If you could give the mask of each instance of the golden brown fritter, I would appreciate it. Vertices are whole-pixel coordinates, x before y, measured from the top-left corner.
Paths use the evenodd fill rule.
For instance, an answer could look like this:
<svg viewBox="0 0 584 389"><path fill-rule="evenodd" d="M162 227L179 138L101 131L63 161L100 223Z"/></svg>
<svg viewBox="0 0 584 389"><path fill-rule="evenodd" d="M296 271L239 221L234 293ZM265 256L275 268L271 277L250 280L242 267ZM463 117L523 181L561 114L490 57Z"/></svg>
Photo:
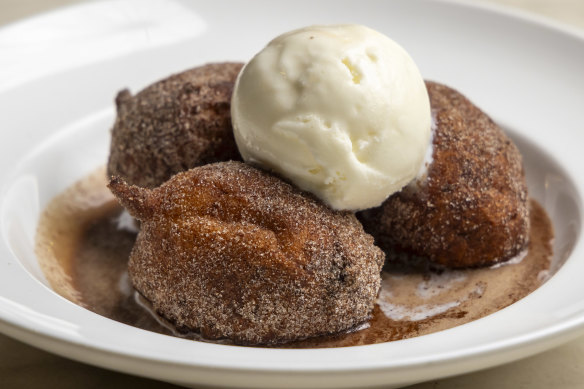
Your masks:
<svg viewBox="0 0 584 389"><path fill-rule="evenodd" d="M134 287L152 303L157 312L183 330L196 330L209 339L227 338L239 344L272 344L348 330L364 322L370 317L380 285L380 270L385 258L383 252L373 244L373 238L365 232L353 213L333 211L311 196L295 188L277 177L240 162L225 162L198 167L176 175L158 188L147 189L129 185L117 177L111 180L110 189L133 216L143 222L129 262L129 271Z"/></svg>
<svg viewBox="0 0 584 389"><path fill-rule="evenodd" d="M117 117L113 128L108 165L108 174L122 177L130 183L145 187L156 187L175 174L193 167L215 162L241 159L234 140L230 112L230 102L235 80L242 66L240 63L218 63L200 66L172 76L151 85L133 97L128 90L121 91L116 97Z"/></svg>
<svg viewBox="0 0 584 389"><path fill-rule="evenodd" d="M512 142L492 120L458 92L443 85L427 82L435 125L433 143L433 160L426 180L411 184L400 192L393 195L379 207L362 212L358 215L368 232L374 235L377 244L386 250L389 258L425 257L436 263L449 267L471 267L488 265L507 260L519 254L527 245L529 224L526 186L520 153Z"/></svg>

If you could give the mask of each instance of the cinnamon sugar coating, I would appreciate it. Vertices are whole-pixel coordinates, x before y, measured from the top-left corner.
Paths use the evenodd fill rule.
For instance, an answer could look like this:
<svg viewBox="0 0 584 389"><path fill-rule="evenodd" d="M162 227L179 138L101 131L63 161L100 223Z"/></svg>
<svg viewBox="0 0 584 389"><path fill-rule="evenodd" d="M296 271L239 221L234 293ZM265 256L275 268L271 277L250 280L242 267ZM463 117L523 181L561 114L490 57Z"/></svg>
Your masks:
<svg viewBox="0 0 584 389"><path fill-rule="evenodd" d="M385 258L383 252L373 244L373 238L365 232L353 213L333 211L314 198L272 175L240 162L225 162L198 167L176 175L158 188L148 189L130 185L118 178L111 179L110 189L131 214L143 222L129 261L129 272L134 287L151 302L158 313L175 324L178 329L199 331L204 337L211 339L227 338L239 344L273 344L348 330L364 322L370 317L380 285L380 270Z"/></svg>
<svg viewBox="0 0 584 389"><path fill-rule="evenodd" d="M379 207L362 212L358 215L368 232L374 235L376 242L387 252L389 259L406 258L413 256L425 257L438 264L453 268L484 266L507 260L519 254L527 246L529 225L527 191L521 156L515 145L491 119L457 91L433 82L427 83L435 125L433 144L433 160L426 180L410 184L400 192L393 195Z"/></svg>
<svg viewBox="0 0 584 389"><path fill-rule="evenodd" d="M220 161L233 160L241 160L235 142L231 123L230 102L235 80L242 66L240 63L219 63L203 65L174 75L151 85L133 97L127 89L120 91L116 98L117 116L113 129L107 170L109 175L120 176L130 183L145 187L156 187L178 172L197 166Z"/></svg>

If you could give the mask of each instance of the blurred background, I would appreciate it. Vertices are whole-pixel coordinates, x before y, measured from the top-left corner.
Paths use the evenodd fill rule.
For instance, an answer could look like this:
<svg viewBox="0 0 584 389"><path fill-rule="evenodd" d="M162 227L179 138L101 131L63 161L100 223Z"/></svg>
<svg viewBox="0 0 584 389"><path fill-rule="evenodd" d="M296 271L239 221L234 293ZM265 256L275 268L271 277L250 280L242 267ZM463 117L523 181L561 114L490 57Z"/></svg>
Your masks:
<svg viewBox="0 0 584 389"><path fill-rule="evenodd" d="M584 28L584 0L459 0L463 2L476 3L474 2L494 3L528 11L548 17L565 23ZM84 2L81 0L0 0L0 26L11 22L60 7Z"/></svg>

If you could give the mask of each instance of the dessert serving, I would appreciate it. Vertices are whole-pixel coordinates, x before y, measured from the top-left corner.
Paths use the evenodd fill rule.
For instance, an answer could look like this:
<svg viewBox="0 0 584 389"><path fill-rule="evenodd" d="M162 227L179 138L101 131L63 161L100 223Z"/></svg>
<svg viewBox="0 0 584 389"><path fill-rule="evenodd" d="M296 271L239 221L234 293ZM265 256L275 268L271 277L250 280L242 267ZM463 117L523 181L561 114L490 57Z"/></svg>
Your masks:
<svg viewBox="0 0 584 389"><path fill-rule="evenodd" d="M53 275L53 285L65 285L66 297L102 315L146 329L206 341L289 347L329 347L383 342L427 334L483 317L515 302L537 288L549 276L552 230L544 210L528 197L521 156L510 138L485 114L454 89L424 80L410 56L391 39L362 25L309 26L275 38L247 64L223 63L204 65L161 80L133 97L125 90L116 97L117 112L106 175L101 170L59 195L47 208L38 227L37 251L46 273L58 260L70 278ZM68 258L46 258L48 244L76 247ZM71 207L89 193L103 203L90 211ZM72 221L68 228L51 229L57 219Z"/></svg>
<svg viewBox="0 0 584 389"><path fill-rule="evenodd" d="M201 165L227 160L240 160L234 138L229 113L233 84L243 64L237 63L223 63L221 64L210 64L192 69L161 81L147 88L134 96L126 89L118 93L116 98L117 116L111 133L112 139L107 172L109 176L115 175L123 177L130 183L146 187L157 187L176 173Z"/></svg>
<svg viewBox="0 0 584 389"><path fill-rule="evenodd" d="M527 189L520 154L514 144L492 120L457 91L433 82L427 82L434 117L433 160L426 176L413 182L403 190L389 198L381 207L372 208L361 213L360 217L369 232L374 235L377 243L395 259L405 255L422 257L450 268L491 265L521 255L528 245L529 223Z"/></svg>
<svg viewBox="0 0 584 389"><path fill-rule="evenodd" d="M232 111L236 141L244 160L283 175L302 189L312 192L334 209L358 210L378 206L392 193L399 190L418 174L429 146L431 123L430 105L423 79L411 57L401 47L384 35L363 26L353 25L314 26L290 32L273 40L245 66L236 83L232 103Z"/></svg>
<svg viewBox="0 0 584 389"><path fill-rule="evenodd" d="M134 287L151 302L156 311L169 320L179 329L196 330L208 339L227 338L239 343L277 343L348 330L368 320L378 291L384 255L351 212L335 211L276 177L240 162L226 162L202 166L174 176L159 187L151 190L130 185L114 178L108 185L130 214L141 221L140 232L129 260L129 273Z"/></svg>

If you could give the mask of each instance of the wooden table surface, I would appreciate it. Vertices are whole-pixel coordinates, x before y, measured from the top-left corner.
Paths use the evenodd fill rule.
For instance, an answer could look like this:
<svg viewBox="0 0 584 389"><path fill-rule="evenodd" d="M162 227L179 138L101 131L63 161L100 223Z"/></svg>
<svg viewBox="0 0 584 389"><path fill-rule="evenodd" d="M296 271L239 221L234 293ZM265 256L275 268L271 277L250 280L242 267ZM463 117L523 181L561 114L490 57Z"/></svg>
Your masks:
<svg viewBox="0 0 584 389"><path fill-rule="evenodd" d="M125 388L138 387L142 389L153 388L176 388L173 385L113 372L73 361L42 351L0 334L0 388ZM570 343L535 356L499 367L455 377L410 386L415 389L470 388L479 389L494 388L505 389L528 388L532 389L557 388L584 388L584 337ZM577 28L584 30L584 0L483 0L528 11ZM0 28L5 25L33 15L60 7L79 3L81 0L0 0Z"/></svg>

